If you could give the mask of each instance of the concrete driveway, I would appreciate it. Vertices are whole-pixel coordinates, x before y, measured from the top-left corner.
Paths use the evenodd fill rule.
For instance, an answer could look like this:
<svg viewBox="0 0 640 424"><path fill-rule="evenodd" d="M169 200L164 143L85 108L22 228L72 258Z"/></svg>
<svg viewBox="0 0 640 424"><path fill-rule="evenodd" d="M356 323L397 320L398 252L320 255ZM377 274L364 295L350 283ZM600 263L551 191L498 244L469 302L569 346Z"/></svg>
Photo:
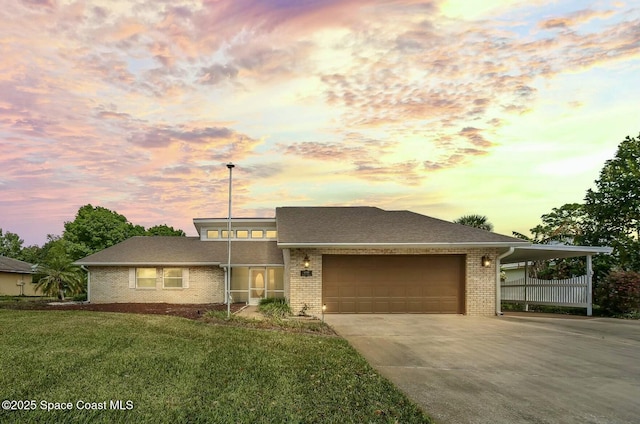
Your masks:
<svg viewBox="0 0 640 424"><path fill-rule="evenodd" d="M495 317L470 317L454 315L328 315L324 318L340 335L344 337L382 374L392 381L439 423L640 423L640 322L599 318L585 319L554 317L513 316Z"/></svg>

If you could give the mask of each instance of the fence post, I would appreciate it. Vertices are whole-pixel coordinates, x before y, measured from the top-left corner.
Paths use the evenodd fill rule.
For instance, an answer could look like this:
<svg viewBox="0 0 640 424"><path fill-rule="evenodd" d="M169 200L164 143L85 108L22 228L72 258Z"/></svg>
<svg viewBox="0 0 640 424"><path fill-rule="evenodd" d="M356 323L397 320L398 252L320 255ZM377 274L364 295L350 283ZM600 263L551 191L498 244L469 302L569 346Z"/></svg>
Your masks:
<svg viewBox="0 0 640 424"><path fill-rule="evenodd" d="M525 311L527 312L529 311L527 299L528 299L527 293L527 289L528 269L528 262L529 261L525 262L525 266L524 285L524 303Z"/></svg>
<svg viewBox="0 0 640 424"><path fill-rule="evenodd" d="M587 316L592 316L592 278L593 274L592 265L592 255L586 255L586 263L587 271L586 269L587 279Z"/></svg>

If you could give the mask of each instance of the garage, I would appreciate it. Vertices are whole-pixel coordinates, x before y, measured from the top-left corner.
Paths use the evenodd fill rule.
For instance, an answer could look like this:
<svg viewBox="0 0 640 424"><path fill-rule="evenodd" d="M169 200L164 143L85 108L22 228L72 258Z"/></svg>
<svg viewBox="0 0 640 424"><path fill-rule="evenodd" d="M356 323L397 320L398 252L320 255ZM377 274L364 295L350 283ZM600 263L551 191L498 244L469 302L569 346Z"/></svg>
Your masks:
<svg viewBox="0 0 640 424"><path fill-rule="evenodd" d="M464 313L465 255L322 255L322 282L323 302L326 306L326 313L444 313L457 314Z"/></svg>

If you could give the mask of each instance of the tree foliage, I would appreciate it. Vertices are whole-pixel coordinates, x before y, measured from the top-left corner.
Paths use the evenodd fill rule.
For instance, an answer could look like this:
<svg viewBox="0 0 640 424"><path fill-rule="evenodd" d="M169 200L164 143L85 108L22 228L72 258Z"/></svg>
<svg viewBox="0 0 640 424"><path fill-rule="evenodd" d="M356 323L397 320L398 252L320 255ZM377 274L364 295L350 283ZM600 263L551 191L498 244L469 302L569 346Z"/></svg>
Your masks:
<svg viewBox="0 0 640 424"><path fill-rule="evenodd" d="M595 289L595 300L602 309L609 314L616 316L638 317L640 313L640 273L629 271L617 271L609 274L603 282Z"/></svg>
<svg viewBox="0 0 640 424"><path fill-rule="evenodd" d="M487 217L482 215L474 214L469 215L465 215L453 221L455 223L461 224L463 225L481 229L488 231L493 231L493 225L489 222Z"/></svg>
<svg viewBox="0 0 640 424"><path fill-rule="evenodd" d="M22 260L21 255L22 246L24 242L17 234L7 231L5 234L0 227L0 256L4 256L10 258Z"/></svg>
<svg viewBox="0 0 640 424"><path fill-rule="evenodd" d="M60 240L56 244L49 252L46 263L38 267L39 277L35 287L47 296L56 296L63 301L66 295L74 295L83 292L84 288L84 275L79 267L73 264L73 261L67 254L64 247L64 241Z"/></svg>
<svg viewBox="0 0 640 424"><path fill-rule="evenodd" d="M133 236L145 235L144 227L130 223L125 216L100 206L94 207L89 203L79 209L74 220L65 222L64 227L63 238L67 243L68 251L72 259L76 260L99 251L123 241Z"/></svg>
<svg viewBox="0 0 640 424"><path fill-rule="evenodd" d="M158 225L151 227L147 229L145 234L151 236L186 236L185 232L180 229L175 229L172 227L162 224L163 225Z"/></svg>
<svg viewBox="0 0 640 424"><path fill-rule="evenodd" d="M635 138L627 137L619 146L614 158L606 161L597 181L595 181L596 189L587 191L585 199L585 208L593 228L589 241L595 244L604 244L614 247L614 253L617 265L622 269L640 271L640 135Z"/></svg>

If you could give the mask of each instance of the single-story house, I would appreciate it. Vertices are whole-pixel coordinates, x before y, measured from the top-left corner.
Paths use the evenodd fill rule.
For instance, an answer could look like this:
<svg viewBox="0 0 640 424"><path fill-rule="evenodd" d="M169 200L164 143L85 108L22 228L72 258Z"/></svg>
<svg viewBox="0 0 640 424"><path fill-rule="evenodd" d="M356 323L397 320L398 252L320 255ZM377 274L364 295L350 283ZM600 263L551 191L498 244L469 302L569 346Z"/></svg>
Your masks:
<svg viewBox="0 0 640 424"><path fill-rule="evenodd" d="M408 211L389 211L374 207L278 207L273 218L197 218L193 221L199 237L134 237L78 261L89 273L89 301L93 303L132 302L210 303L225 302L225 281L230 276L230 301L254 304L266 297L286 298L295 314L304 308L308 314L319 316L325 308L325 313L447 313L477 315L494 315L500 308L495 296L499 291L499 258L520 246L530 246L527 241L453 223Z"/></svg>
<svg viewBox="0 0 640 424"><path fill-rule="evenodd" d="M30 296L35 296L39 295L32 280L34 272L34 265L26 262L4 256L0 256L0 295L7 296L19 296L23 295Z"/></svg>

